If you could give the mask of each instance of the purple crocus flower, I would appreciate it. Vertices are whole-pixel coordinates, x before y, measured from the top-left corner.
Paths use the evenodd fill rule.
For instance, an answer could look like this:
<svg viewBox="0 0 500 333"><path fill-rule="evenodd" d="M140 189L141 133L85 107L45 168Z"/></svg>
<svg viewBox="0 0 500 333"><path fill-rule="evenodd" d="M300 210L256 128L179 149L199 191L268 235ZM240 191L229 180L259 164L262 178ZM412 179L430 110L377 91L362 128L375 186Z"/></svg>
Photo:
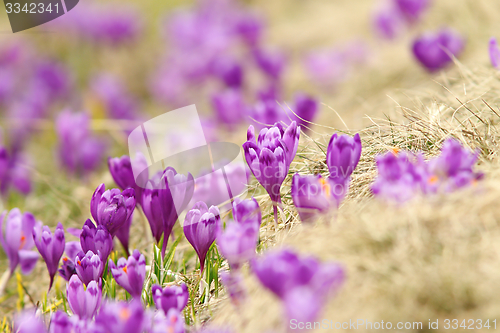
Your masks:
<svg viewBox="0 0 500 333"><path fill-rule="evenodd" d="M72 241L70 242L66 242L65 249L65 255L62 259L62 263L59 269L58 268L59 275L68 281L72 275L77 274L74 261L76 257L82 250L80 242L76 241ZM69 231L70 227L66 230Z"/></svg>
<svg viewBox="0 0 500 333"><path fill-rule="evenodd" d="M102 225L95 226L93 222L89 219L87 219L82 229L80 236L80 242L83 253L87 253L89 251L93 252L94 254L98 254L100 258L103 263L107 262L107 259L113 248L113 243L112 238L110 234L106 228Z"/></svg>
<svg viewBox="0 0 500 333"><path fill-rule="evenodd" d="M415 155L409 152L390 151L383 155L376 157L376 162L378 173L377 177L372 185L372 192L376 196L398 202L404 202L414 197L417 193L421 193L425 191L425 181L429 178L426 165L422 155ZM433 183L434 179L429 182Z"/></svg>
<svg viewBox="0 0 500 333"><path fill-rule="evenodd" d="M318 213L326 213L332 205L332 197L329 182L320 175L303 175L295 174L292 179L291 192L292 199L302 221L305 222L313 222Z"/></svg>
<svg viewBox="0 0 500 333"><path fill-rule="evenodd" d="M29 274L34 268L39 257L37 252L31 250L35 244L32 235L36 221L33 215L26 211L23 215L18 208L14 208L7 214L6 210L0 217L0 241L5 252L9 260L10 273L11 275L19 264L21 267L21 272L24 274Z"/></svg>
<svg viewBox="0 0 500 333"><path fill-rule="evenodd" d="M412 24L420 20L422 16L425 12L429 5L430 0L394 0L395 3L400 12L408 23Z"/></svg>
<svg viewBox="0 0 500 333"><path fill-rule="evenodd" d="M243 145L245 153L245 158L253 174L268 193L273 203L275 221L277 224L277 205L281 203L280 191L281 185L286 177L291 163L295 156L298 146L300 129L294 120L284 131L282 124L277 123L271 128L265 128L260 131L257 141L255 139L253 126L250 126L247 132L247 141Z"/></svg>
<svg viewBox="0 0 500 333"><path fill-rule="evenodd" d="M27 156L20 153L9 154L6 148L0 146L0 194L6 195L12 186L21 193L25 195L29 194L31 191L31 174L27 166L29 163Z"/></svg>
<svg viewBox="0 0 500 333"><path fill-rule="evenodd" d="M449 137L443 144L440 155L430 160L428 169L429 173L427 180L427 186L428 190L433 191L440 189L447 191L452 191L471 184L483 178L484 174L473 170L475 164L479 155L479 150L472 152L464 148L458 140Z"/></svg>
<svg viewBox="0 0 500 333"><path fill-rule="evenodd" d="M84 284L88 286L91 281L99 281L103 273L105 264L100 258L98 254L96 254L89 250L86 254L82 252L78 254L75 258L75 269L77 274L79 278Z"/></svg>
<svg viewBox="0 0 500 333"><path fill-rule="evenodd" d="M125 332L130 333L142 333L146 325L145 321L146 317L141 301L136 299L129 302L111 302L113 301L104 302L95 320L96 325L98 329L97 332L121 333Z"/></svg>
<svg viewBox="0 0 500 333"><path fill-rule="evenodd" d="M213 75L221 79L222 83L223 81L227 87L236 88L236 89L241 87L243 82L243 77L244 73L242 67L235 59L228 57L222 57L217 59L212 66Z"/></svg>
<svg viewBox="0 0 500 333"><path fill-rule="evenodd" d="M67 299L70 307L74 314L83 319L92 319L97 312L98 309L101 304L102 294L100 287L96 281L90 281L85 288L82 282L78 276L74 275L69 280L66 291Z"/></svg>
<svg viewBox="0 0 500 333"><path fill-rule="evenodd" d="M69 257L63 257L61 266L58 270L60 276L67 281L69 281L72 276L77 274L75 264L73 260L68 258Z"/></svg>
<svg viewBox="0 0 500 333"><path fill-rule="evenodd" d="M75 325L77 316L70 317L63 311L59 310L53 314L51 318L50 325L50 333L58 333L75 332Z"/></svg>
<svg viewBox="0 0 500 333"><path fill-rule="evenodd" d="M65 240L64 229L61 223L59 222L53 234L48 226L42 226L42 222L38 222L33 229L33 236L34 242L38 250L45 262L50 276L49 290L51 289L54 277L57 271L59 264L59 262L64 252L65 246Z"/></svg>
<svg viewBox="0 0 500 333"><path fill-rule="evenodd" d="M60 113L56 120L56 130L59 141L58 153L62 163L65 168L72 173L86 174L94 170L98 167L103 155L104 147L102 141L90 135L90 119L88 115L84 113L73 113L67 110Z"/></svg>
<svg viewBox="0 0 500 333"><path fill-rule="evenodd" d="M160 192L160 198L162 211L164 234L164 239L162 249L162 256L164 256L168 240L179 214L187 207L193 195L194 189L194 178L189 172L187 176L182 174L178 174L175 169L171 167L167 167L163 173L161 181L164 186Z"/></svg>
<svg viewBox="0 0 500 333"><path fill-rule="evenodd" d="M328 180L330 184L331 193L337 204L338 207L346 195L349 188L350 177L359 162L362 148L359 133L352 137L343 134L339 136L335 133L330 140L327 149L326 163L330 173Z"/></svg>
<svg viewBox="0 0 500 333"><path fill-rule="evenodd" d="M162 310L167 315L170 309L175 309L180 312L185 308L189 299L189 294L187 286L183 283L179 286L174 285L172 286L167 286L163 289L157 284L153 285L152 290L153 299L158 310Z"/></svg>
<svg viewBox="0 0 500 333"><path fill-rule="evenodd" d="M109 116L115 119L120 119L133 120L137 119L137 104L119 79L111 74L105 74L101 74L93 78L91 85L93 90L98 96L105 106Z"/></svg>
<svg viewBox="0 0 500 333"><path fill-rule="evenodd" d="M219 210L216 206L211 206L210 208L203 202L201 201L196 203L192 209L187 214L184 221L183 230L186 238L196 251L200 261L200 272L203 272L206 255L210 247L215 240L217 231L221 226L221 222Z"/></svg>
<svg viewBox="0 0 500 333"><path fill-rule="evenodd" d="M285 249L284 250L270 251L266 255L259 259L254 259L251 264L252 270L262 284L280 298L284 299L289 292L295 288L300 287L307 287L316 292L326 295L330 292L336 289L343 283L344 277L344 270L340 265L333 263L321 263L312 257L300 257L295 253L289 250Z"/></svg>
<svg viewBox="0 0 500 333"><path fill-rule="evenodd" d="M397 5L392 2L391 3L379 8L375 13L373 17L373 26L378 35L382 38L392 40L399 36L405 27L405 20L402 14Z"/></svg>
<svg viewBox="0 0 500 333"><path fill-rule="evenodd" d="M242 93L239 89L227 89L212 96L212 105L218 120L222 123L226 125L230 129L234 129L243 119L245 115L247 107L245 104Z"/></svg>
<svg viewBox="0 0 500 333"><path fill-rule="evenodd" d="M14 323L13 328L13 332L18 333L30 333L34 332L41 333L46 333L47 329L45 325L40 317L36 316L34 311L27 310L15 316L13 321Z"/></svg>
<svg viewBox="0 0 500 333"><path fill-rule="evenodd" d="M160 192L163 189L155 188L151 181L144 190L142 200L142 205L143 211L149 223L153 236L158 244L159 243L164 232L163 215L161 205Z"/></svg>
<svg viewBox="0 0 500 333"><path fill-rule="evenodd" d="M189 172L187 176L178 173L171 167L167 167L162 174L161 172L156 174L149 180L143 193L143 209L151 228L153 235L158 243L163 233L164 237L162 249L162 256L164 256L169 237L180 213L185 209L193 196L194 188L194 178Z"/></svg>
<svg viewBox="0 0 500 333"><path fill-rule="evenodd" d="M118 261L116 266L112 260L109 260L109 265L112 274L118 285L122 286L133 298L140 298L144 284L145 274L145 265L146 267L145 257L138 250L134 250L131 256L127 259L122 257Z"/></svg>
<svg viewBox="0 0 500 333"><path fill-rule="evenodd" d="M279 80L284 70L286 61L284 54L282 52L275 50L266 50L255 48L252 52L257 65L264 73L274 80Z"/></svg>
<svg viewBox="0 0 500 333"><path fill-rule="evenodd" d="M287 113L285 109L277 103L275 99L268 98L264 95L263 98L259 99L253 106L248 109L249 117L252 120L256 121L256 126L260 129L264 127L270 127L276 123L289 123L290 119L287 115Z"/></svg>
<svg viewBox="0 0 500 333"><path fill-rule="evenodd" d="M227 260L231 267L237 270L241 265L255 256L258 234L255 229L255 226L251 224L232 222L228 222L224 231L219 233L217 236L217 245L220 252Z"/></svg>
<svg viewBox="0 0 500 333"><path fill-rule="evenodd" d="M235 29L236 31L241 37L251 48L255 48L260 40L264 26L260 15L246 11L246 12L241 13L236 24Z"/></svg>
<svg viewBox="0 0 500 333"><path fill-rule="evenodd" d="M134 160L132 162L129 156L125 155L119 158L108 158L108 166L111 174L116 184L123 190L130 188L134 188L137 203L141 204L143 188L145 187L148 179L147 161L142 153L138 152ZM134 168L137 168L137 174L139 170L146 170L138 176L137 182L134 177Z"/></svg>
<svg viewBox="0 0 500 333"><path fill-rule="evenodd" d="M495 37L491 37L490 41L489 42L489 54L492 66L495 68L500 69L500 49L498 45L497 41Z"/></svg>
<svg viewBox="0 0 500 333"><path fill-rule="evenodd" d="M445 28L435 32L429 32L419 37L414 41L412 49L413 53L416 58L428 71L433 72L442 69L452 62L452 57L458 57L462 51L465 45L465 39L457 32L449 28Z"/></svg>
<svg viewBox="0 0 500 333"><path fill-rule="evenodd" d="M323 306L323 300L321 295L307 287L295 287L286 294L283 300L286 317L290 320L295 320L298 322L314 322L318 317Z"/></svg>
<svg viewBox="0 0 500 333"><path fill-rule="evenodd" d="M40 88L44 89L48 92L51 99L62 97L68 92L70 85L70 76L66 68L59 63L48 61L44 61L36 65L34 75L35 79L39 84Z"/></svg>
<svg viewBox="0 0 500 333"><path fill-rule="evenodd" d="M314 121L318 111L318 104L317 100L310 96L306 94L302 93L295 94L294 102L295 106L293 110L294 112L291 116L292 120L295 120L302 130L307 130L311 126L311 122Z"/></svg>
<svg viewBox="0 0 500 333"><path fill-rule="evenodd" d="M127 189L122 192L118 189L106 190L105 185L101 184L96 189L91 199L90 208L92 216L97 225L103 225L114 238L120 228L124 226L135 208L136 202L134 189L130 188Z"/></svg>
<svg viewBox="0 0 500 333"><path fill-rule="evenodd" d="M234 220L239 223L244 225L251 226L255 230L257 237L260 228L262 219L262 215L259 204L256 199L252 197L251 199L243 200L239 198L235 198L232 204L232 211Z"/></svg>
<svg viewBox="0 0 500 333"><path fill-rule="evenodd" d="M185 333L185 325L184 318L181 313L176 308L171 308L166 315L162 312L157 312L153 319L153 325L150 333L166 333L164 332L173 333Z"/></svg>

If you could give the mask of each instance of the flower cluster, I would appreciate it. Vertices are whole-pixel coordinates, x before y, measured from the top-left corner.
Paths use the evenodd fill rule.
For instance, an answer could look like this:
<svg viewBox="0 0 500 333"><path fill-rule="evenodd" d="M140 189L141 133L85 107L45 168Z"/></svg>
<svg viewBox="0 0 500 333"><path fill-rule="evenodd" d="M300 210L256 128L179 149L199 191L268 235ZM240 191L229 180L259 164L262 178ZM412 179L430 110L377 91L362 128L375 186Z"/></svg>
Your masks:
<svg viewBox="0 0 500 333"><path fill-rule="evenodd" d="M449 138L443 144L440 155L426 162L422 155L403 151L389 152L376 158L378 176L372 186L372 191L376 196L403 203L419 194L427 194L441 192L450 192L475 183L483 177L483 173L474 171L474 165L479 155L479 151L472 152L462 147L459 141Z"/></svg>
<svg viewBox="0 0 500 333"><path fill-rule="evenodd" d="M165 26L165 36L170 43L165 59L160 65L160 69L153 79L152 92L157 99L173 106L183 105L189 100L196 100L202 91L207 91L207 98L211 100L215 117L226 129L235 130L242 123L253 123L257 126L272 126L276 121L288 123L299 120L313 121L317 112L317 102L312 97L297 93L291 106L292 112L288 111L286 106L278 106L277 101L282 101L283 79L285 73L287 60L281 50L269 47L263 43L264 27L262 18L244 6L235 2L220 0L213 1L199 0L193 8L179 12L167 18ZM261 83L256 87L249 85L248 78L254 76L259 77ZM308 99L307 103L302 102L304 98Z"/></svg>

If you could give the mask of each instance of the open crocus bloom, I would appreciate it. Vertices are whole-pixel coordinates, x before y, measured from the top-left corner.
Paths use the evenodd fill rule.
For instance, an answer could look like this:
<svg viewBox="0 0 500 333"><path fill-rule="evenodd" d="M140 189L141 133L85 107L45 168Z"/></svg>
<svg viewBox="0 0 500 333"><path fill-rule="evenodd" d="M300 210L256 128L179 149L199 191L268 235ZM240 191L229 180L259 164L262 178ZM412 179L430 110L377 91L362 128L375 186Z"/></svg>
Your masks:
<svg viewBox="0 0 500 333"><path fill-rule="evenodd" d="M285 130L281 124L277 122L272 128L263 128L260 132L257 141L254 135L254 129L251 125L247 132L247 141L243 145L246 160L252 172L261 185L265 188L273 202L276 224L277 222L277 205L281 203L280 189L283 182L288 173L290 165L294 158L297 151L300 133L300 126L299 128L294 120Z"/></svg>
<svg viewBox="0 0 500 333"><path fill-rule="evenodd" d="M144 284L145 274L145 265L146 267L145 257L138 250L134 250L132 255L127 259L121 257L118 261L116 266L112 260L109 261L109 266L114 277L118 285L122 286L133 297L140 298Z"/></svg>

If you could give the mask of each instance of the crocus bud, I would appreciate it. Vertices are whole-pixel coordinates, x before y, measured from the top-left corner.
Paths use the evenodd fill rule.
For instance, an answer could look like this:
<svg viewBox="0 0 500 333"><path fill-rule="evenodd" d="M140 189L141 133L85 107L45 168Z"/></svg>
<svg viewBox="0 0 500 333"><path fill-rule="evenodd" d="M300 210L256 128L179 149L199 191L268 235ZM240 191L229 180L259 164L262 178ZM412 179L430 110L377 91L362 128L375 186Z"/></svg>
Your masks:
<svg viewBox="0 0 500 333"><path fill-rule="evenodd" d="M183 283L179 286L167 286L163 289L158 285L153 285L152 290L153 299L158 310L162 310L167 315L170 309L175 309L180 312L184 309L187 304L189 298L189 294L187 286Z"/></svg>
<svg viewBox="0 0 500 333"><path fill-rule="evenodd" d="M82 228L82 232L80 235L80 241L81 247L84 253L90 251L95 254L99 254L101 260L104 264L107 260L107 259L113 248L113 244L111 235L106 228L102 225L95 226L93 222L88 218Z"/></svg>
<svg viewBox="0 0 500 333"><path fill-rule="evenodd" d="M134 160L132 162L129 156L125 155L121 157L112 158L108 158L108 166L111 174L116 184L123 190L130 188L134 188L137 202L141 203L143 188L146 184L148 177L147 161L142 153L138 152ZM134 167L139 175L136 182L134 175Z"/></svg>
<svg viewBox="0 0 500 333"><path fill-rule="evenodd" d="M489 42L489 54L492 66L495 68L500 69L500 49L498 45L497 41L495 37L491 37L490 41Z"/></svg>
<svg viewBox="0 0 500 333"><path fill-rule="evenodd" d="M196 203L192 209L186 215L183 228L186 238L196 251L200 261L200 272L203 272L206 255L210 247L215 240L217 231L221 226L221 222L219 210L216 206L211 206L209 209L204 202L201 201Z"/></svg>
<svg viewBox="0 0 500 333"><path fill-rule="evenodd" d="M22 214L18 208L14 208L7 214L6 210L0 217L0 241L5 252L9 260L9 264L11 275L19 264L21 267L21 272L24 274L29 274L34 268L39 257L39 254L35 251L31 250L35 244L32 236L33 228L36 223L34 216L28 212Z"/></svg>
<svg viewBox="0 0 500 333"><path fill-rule="evenodd" d="M38 250L45 262L49 273L50 279L49 290L50 290L59 265L59 262L64 252L65 246L65 242L64 229L61 223L58 223L53 235L48 226L42 226L42 222L38 222L33 229L33 239Z"/></svg>
<svg viewBox="0 0 500 333"><path fill-rule="evenodd" d="M281 203L280 190L282 184L288 172L290 165L294 158L298 147L300 132L300 126L299 128L294 120L284 131L282 124L277 123L271 128L264 128L260 131L257 141L255 139L253 126L250 126L247 132L247 141L243 145L245 153L245 158L253 174L268 193L273 203L275 221L277 224L277 204Z"/></svg>
<svg viewBox="0 0 500 333"><path fill-rule="evenodd" d="M457 57L462 51L465 45L465 39L457 32L449 28L445 28L437 32L429 32L419 37L414 41L412 49L414 55L419 62L430 72L434 72L442 69L452 62L452 57Z"/></svg>
<svg viewBox="0 0 500 333"><path fill-rule="evenodd" d="M187 176L180 174L172 167L167 167L163 173L162 181L164 185L160 193L160 198L162 210L164 233L164 238L162 250L162 256L164 256L168 240L179 214L187 207L194 193L194 178L189 172Z"/></svg>
<svg viewBox="0 0 500 333"><path fill-rule="evenodd" d="M92 281L99 281L102 275L104 268L104 264L101 260L98 254L96 254L89 250L84 256L83 251L75 257L75 269L77 274L83 283L87 285Z"/></svg>
<svg viewBox="0 0 500 333"><path fill-rule="evenodd" d="M129 188L121 192L117 189L106 190L104 184L100 184L97 188L94 193L91 200L90 208L92 216L97 225L103 225L114 238L119 228L121 228L125 224L132 213L135 207L136 202L134 189Z"/></svg>
<svg viewBox="0 0 500 333"><path fill-rule="evenodd" d="M101 289L96 281L90 281L85 289L82 282L78 276L73 275L68 283L66 291L67 299L70 307L74 314L83 319L92 319L96 313L101 303L102 295Z"/></svg>
<svg viewBox="0 0 500 333"><path fill-rule="evenodd" d="M226 229L217 236L217 245L220 252L227 260L231 267L237 269L242 264L254 257L255 254L258 236L254 226L233 222L228 222Z"/></svg>
<svg viewBox="0 0 500 333"><path fill-rule="evenodd" d="M292 179L291 194L295 207L296 207L302 222L313 222L318 214L327 212L332 205L332 198L330 186L327 180L326 180L320 175L303 175L295 174Z"/></svg>
<svg viewBox="0 0 500 333"><path fill-rule="evenodd" d="M122 257L118 261L116 266L112 260L109 260L109 266L114 277L118 285L122 286L133 297L140 298L144 284L145 274L145 265L146 267L145 257L138 250L134 250L131 256L127 259Z"/></svg>
<svg viewBox="0 0 500 333"><path fill-rule="evenodd" d="M101 329L97 332L121 333L123 332L132 333L141 333L144 331L146 323L145 322L146 317L141 300L133 300L130 302L114 302L108 301L103 304L95 320L96 326Z"/></svg>
<svg viewBox="0 0 500 333"><path fill-rule="evenodd" d="M328 180L330 184L331 194L336 201L338 207L345 196L349 188L350 178L360 159L362 146L359 134L357 134L353 137L342 135L339 136L335 133L330 140L327 148L326 161L330 174Z"/></svg>

